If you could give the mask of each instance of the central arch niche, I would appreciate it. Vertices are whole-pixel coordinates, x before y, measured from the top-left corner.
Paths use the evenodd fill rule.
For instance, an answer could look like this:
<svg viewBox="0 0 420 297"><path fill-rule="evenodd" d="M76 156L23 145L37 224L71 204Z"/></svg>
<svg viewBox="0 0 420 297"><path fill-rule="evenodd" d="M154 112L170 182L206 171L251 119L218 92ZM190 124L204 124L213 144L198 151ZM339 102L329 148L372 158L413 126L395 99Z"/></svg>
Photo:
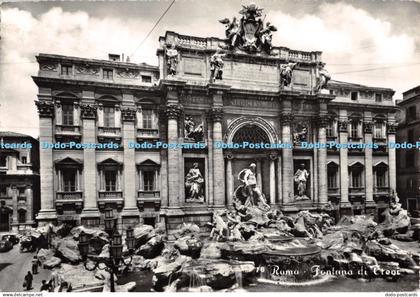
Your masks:
<svg viewBox="0 0 420 297"><path fill-rule="evenodd" d="M257 125L252 124L248 124L238 129L238 130L234 135L231 142L236 143L248 142L253 143L271 143L267 134L262 128Z"/></svg>

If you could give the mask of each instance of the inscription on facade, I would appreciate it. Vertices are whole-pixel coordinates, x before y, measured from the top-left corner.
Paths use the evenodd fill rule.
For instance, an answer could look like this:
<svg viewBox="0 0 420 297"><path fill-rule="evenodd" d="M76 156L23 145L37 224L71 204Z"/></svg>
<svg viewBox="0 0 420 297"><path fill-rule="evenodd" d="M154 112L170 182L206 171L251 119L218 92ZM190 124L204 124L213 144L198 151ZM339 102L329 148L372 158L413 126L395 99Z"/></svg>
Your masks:
<svg viewBox="0 0 420 297"><path fill-rule="evenodd" d="M260 108L268 108L277 109L280 107L279 106L277 101L263 100L241 99L243 98L231 98L233 99L229 99L224 102L224 105L233 106L245 107Z"/></svg>
<svg viewBox="0 0 420 297"><path fill-rule="evenodd" d="M185 74L196 75L200 75L200 77L203 73L204 60L200 59L189 57L183 57L183 61L184 71Z"/></svg>

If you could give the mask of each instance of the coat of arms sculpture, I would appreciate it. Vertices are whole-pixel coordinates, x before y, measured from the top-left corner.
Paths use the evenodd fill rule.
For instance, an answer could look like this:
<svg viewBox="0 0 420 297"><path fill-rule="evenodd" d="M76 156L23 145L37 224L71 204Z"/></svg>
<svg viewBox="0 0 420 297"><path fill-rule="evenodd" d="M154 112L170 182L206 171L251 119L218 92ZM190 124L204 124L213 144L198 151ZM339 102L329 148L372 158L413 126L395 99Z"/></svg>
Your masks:
<svg viewBox="0 0 420 297"><path fill-rule="evenodd" d="M230 49L234 49L237 48L251 53L263 51L270 55L272 47L272 32L277 31L277 28L268 22L264 25L265 16L261 19L263 8L258 8L255 4L252 4L245 6L239 12L242 16L239 22L235 16L232 21L228 18L218 21L226 25L226 35Z"/></svg>

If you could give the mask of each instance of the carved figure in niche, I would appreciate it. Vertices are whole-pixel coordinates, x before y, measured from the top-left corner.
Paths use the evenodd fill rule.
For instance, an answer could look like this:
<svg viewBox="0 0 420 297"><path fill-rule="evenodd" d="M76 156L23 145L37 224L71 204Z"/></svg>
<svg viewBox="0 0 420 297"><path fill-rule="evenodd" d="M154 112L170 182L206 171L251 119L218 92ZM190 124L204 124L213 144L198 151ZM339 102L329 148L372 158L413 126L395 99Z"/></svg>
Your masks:
<svg viewBox="0 0 420 297"><path fill-rule="evenodd" d="M167 63L167 67L168 75L176 75L176 71L178 63L178 52L175 47L175 44L171 44L169 48L166 49Z"/></svg>
<svg viewBox="0 0 420 297"><path fill-rule="evenodd" d="M198 127L190 115L185 118L184 125L184 129L185 137L188 139L194 140L196 142L202 142L204 138L204 132L203 123L199 123Z"/></svg>
<svg viewBox="0 0 420 297"><path fill-rule="evenodd" d="M236 17L233 17L232 21L229 20L229 18L226 18L218 21L223 24L224 24L226 29L225 32L227 38L229 42L229 46L232 48L236 46L237 46L238 42L239 30L239 23Z"/></svg>
<svg viewBox="0 0 420 297"><path fill-rule="evenodd" d="M223 71L224 63L222 59L222 58L226 56L220 49L218 49L215 54L212 55L210 61L210 71L211 69L210 81L213 82L218 79L221 80L223 79Z"/></svg>
<svg viewBox="0 0 420 297"><path fill-rule="evenodd" d="M188 192L186 193L187 195L186 201L189 202L204 202L203 186L204 180L204 179L201 173L197 162L195 162L192 167L189 171L185 178L185 185Z"/></svg>
<svg viewBox="0 0 420 297"><path fill-rule="evenodd" d="M294 177L294 181L297 186L298 194L295 199L298 200L306 200L310 198L306 195L307 186L307 182L309 178L310 174L309 173L306 169L304 163L301 163L299 169L295 172Z"/></svg>
<svg viewBox="0 0 420 297"><path fill-rule="evenodd" d="M284 64L280 65L280 86L283 87L288 86L291 84L293 71L297 64L298 63L287 63L289 64Z"/></svg>
<svg viewBox="0 0 420 297"><path fill-rule="evenodd" d="M302 127L302 128L299 132L293 133L293 140L295 145L297 145L302 142L306 142L308 139L308 131L307 127Z"/></svg>
<svg viewBox="0 0 420 297"><path fill-rule="evenodd" d="M267 203L264 195L257 184L256 174L255 173L256 167L256 163L251 163L248 168L243 169L238 175L238 179L243 183L242 188L242 195L247 198L243 204L245 208L257 206L263 210L267 211L271 208Z"/></svg>
<svg viewBox="0 0 420 297"><path fill-rule="evenodd" d="M269 22L267 22L266 26L260 33L260 39L262 48L265 52L270 53L272 48L272 32L276 32L277 30L277 28Z"/></svg>
<svg viewBox="0 0 420 297"><path fill-rule="evenodd" d="M325 69L323 68L319 70L319 74L317 79L317 83L315 87L315 92L319 92L322 89L326 87L328 82L331 78L331 76L329 72Z"/></svg>

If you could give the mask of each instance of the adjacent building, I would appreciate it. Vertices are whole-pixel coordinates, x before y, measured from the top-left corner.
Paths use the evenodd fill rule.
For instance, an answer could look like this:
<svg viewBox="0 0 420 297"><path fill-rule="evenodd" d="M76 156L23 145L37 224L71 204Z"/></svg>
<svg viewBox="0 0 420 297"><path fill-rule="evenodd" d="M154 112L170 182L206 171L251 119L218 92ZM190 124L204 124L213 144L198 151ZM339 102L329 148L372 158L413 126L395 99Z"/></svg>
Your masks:
<svg viewBox="0 0 420 297"><path fill-rule="evenodd" d="M39 145L38 141L30 136L13 132L0 131L0 231L20 231L34 226L35 222L34 215L39 209Z"/></svg>
<svg viewBox="0 0 420 297"><path fill-rule="evenodd" d="M411 148L407 147L398 150L397 155L397 165L398 163L397 174L398 178L397 191L400 199L404 208L411 212L419 209L420 205L420 155L418 147L416 149L416 143L419 144L420 138L420 86L417 86L403 93L403 100L397 103L400 108L399 119L399 123L397 131L397 143L407 143L415 145Z"/></svg>
<svg viewBox="0 0 420 297"><path fill-rule="evenodd" d="M189 36L169 31L159 39L158 66L125 62L113 54L108 61L46 54L38 54L39 72L33 79L38 87L37 105L40 119L41 210L37 218L40 222L56 221L88 225L102 225L104 208L113 207L123 227L140 222L152 225L164 221L168 229L174 229L182 222L194 222L203 226L212 219L214 209L231 207L241 193L235 190L242 185L241 172L255 163L257 184L270 206L291 213L304 209L317 210L331 203L339 215L371 213L378 218L396 187L396 151L385 144L395 141L395 120L396 107L392 99L394 90L331 80L320 87L324 65L321 52L292 50L286 47L273 47L266 35L270 28L259 34L259 17L254 12L242 15L243 30L233 36L227 29L227 39ZM94 149L58 146L42 148L44 143L90 143L111 145ZM350 148L336 148L347 143L354 143ZM248 144L266 144L257 149Z"/></svg>

